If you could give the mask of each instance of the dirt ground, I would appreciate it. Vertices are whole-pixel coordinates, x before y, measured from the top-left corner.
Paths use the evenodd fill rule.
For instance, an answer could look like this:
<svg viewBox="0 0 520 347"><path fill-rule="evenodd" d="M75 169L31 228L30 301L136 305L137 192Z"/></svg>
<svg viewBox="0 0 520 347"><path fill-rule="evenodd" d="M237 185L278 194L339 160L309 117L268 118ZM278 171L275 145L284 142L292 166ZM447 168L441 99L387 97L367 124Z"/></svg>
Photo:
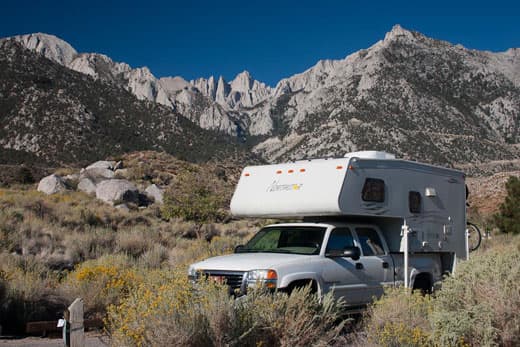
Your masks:
<svg viewBox="0 0 520 347"><path fill-rule="evenodd" d="M29 337L17 339L0 339L0 347L64 347L63 339L50 338ZM85 347L105 347L110 345L108 337L104 335L97 333L86 333L86 342Z"/></svg>

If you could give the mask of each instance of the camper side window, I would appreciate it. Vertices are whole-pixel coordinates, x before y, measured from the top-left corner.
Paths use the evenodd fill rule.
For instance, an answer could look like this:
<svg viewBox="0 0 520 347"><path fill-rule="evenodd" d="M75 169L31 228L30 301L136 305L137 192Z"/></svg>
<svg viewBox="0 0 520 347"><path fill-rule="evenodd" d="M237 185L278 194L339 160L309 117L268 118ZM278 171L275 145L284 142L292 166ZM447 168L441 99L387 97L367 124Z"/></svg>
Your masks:
<svg viewBox="0 0 520 347"><path fill-rule="evenodd" d="M412 213L420 213L421 211L421 195L419 192L411 191L409 193L409 211Z"/></svg>
<svg viewBox="0 0 520 347"><path fill-rule="evenodd" d="M385 202L385 183L382 179L368 178L365 181L362 192L362 197L363 201L380 202Z"/></svg>

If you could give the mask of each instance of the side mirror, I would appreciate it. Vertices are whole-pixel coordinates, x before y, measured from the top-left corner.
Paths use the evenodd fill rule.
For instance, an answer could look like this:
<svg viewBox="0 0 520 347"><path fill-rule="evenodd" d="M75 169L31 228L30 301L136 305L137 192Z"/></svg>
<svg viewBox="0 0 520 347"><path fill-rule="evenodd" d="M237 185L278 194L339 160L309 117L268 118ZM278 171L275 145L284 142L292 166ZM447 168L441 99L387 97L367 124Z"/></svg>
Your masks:
<svg viewBox="0 0 520 347"><path fill-rule="evenodd" d="M343 253L343 257L349 257L356 261L360 259L361 253L360 248L355 246L351 247L348 247L344 249Z"/></svg>
<svg viewBox="0 0 520 347"><path fill-rule="evenodd" d="M241 251L244 247L244 245L237 245L234 249L234 253L240 253Z"/></svg>
<svg viewBox="0 0 520 347"><path fill-rule="evenodd" d="M356 261L359 260L361 253L360 248L355 246L353 247L348 247L342 250L333 250L329 251L324 255L327 257L333 258L342 257L347 257L351 258Z"/></svg>

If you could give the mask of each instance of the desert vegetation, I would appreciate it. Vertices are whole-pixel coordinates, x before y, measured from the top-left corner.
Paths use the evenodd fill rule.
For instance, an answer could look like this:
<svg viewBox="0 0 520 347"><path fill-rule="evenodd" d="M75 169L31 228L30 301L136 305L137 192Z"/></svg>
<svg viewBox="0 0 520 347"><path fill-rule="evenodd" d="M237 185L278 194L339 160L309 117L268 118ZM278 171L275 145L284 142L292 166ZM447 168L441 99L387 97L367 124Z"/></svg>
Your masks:
<svg viewBox="0 0 520 347"><path fill-rule="evenodd" d="M455 275L445 280L441 289L433 294L424 296L419 293L410 293L400 288L389 288L383 297L375 302L367 311L362 321L360 331L352 338L355 343L361 345L388 346L517 346L520 342L520 294L517 283L520 279L520 237L501 235L492 248L479 251L467 261L460 264Z"/></svg>
<svg viewBox="0 0 520 347"><path fill-rule="evenodd" d="M504 231L516 234L520 234L520 179L517 177L511 176L506 183L507 196L499 208L499 211L493 216L494 222L498 228Z"/></svg>
<svg viewBox="0 0 520 347"><path fill-rule="evenodd" d="M335 301L330 293L321 300L317 296L310 293L310 288L301 289L290 296L284 293L272 294L257 290L237 300L229 296L228 289L215 283L201 282L194 291L183 275L172 273L167 276L155 272L150 280L133 292L118 306L110 306L107 322L112 335L112 341L117 345L131 346L146 345L157 346L161 345L176 346L250 346L267 345L272 346L319 345L328 345L343 340L341 333L343 325L341 319L343 303Z"/></svg>
<svg viewBox="0 0 520 347"><path fill-rule="evenodd" d="M63 310L76 296L85 299L87 318L102 318L113 345L123 346L179 345L186 346L255 346L262 345L285 346L331 345L416 346L513 346L519 344L519 328L520 296L517 284L520 280L520 236L507 226L508 233L494 234L468 261L459 264L455 275L444 282L441 289L430 296L407 292L400 288L388 288L384 296L373 304L362 317L354 320L344 315L343 304L327 296L319 298L306 287L289 296L284 293L269 294L259 290L237 300L230 297L227 289L216 283L202 282L193 287L186 275L187 265L199 259L230 252L250 236L250 232L269 222L264 220L232 220L226 210L239 172L239 167L214 164L191 164L156 152L140 152L117 158L125 162L128 176L137 185L157 184L166 187L164 205L141 208L134 206L128 211L115 208L81 192L70 191L48 196L35 191L35 185L14 180L9 186L0 189L0 324L5 332L21 334L27 321L60 319ZM508 197L496 215L507 213L520 205L510 202L516 192L508 182ZM500 217L482 216L489 223Z"/></svg>
<svg viewBox="0 0 520 347"><path fill-rule="evenodd" d="M0 324L5 332L22 333L26 321L58 319L64 309L77 295L85 298L88 316L103 318L110 304L116 304L147 279L148 274L156 270L167 272L183 268L187 264L205 257L231 252L235 245L242 242L263 221L245 221L217 220L217 215L206 213L202 204L197 213L204 213L204 219L194 219L186 214L171 215L166 213L171 207L170 202L175 191L191 191L185 185L191 183L181 177L199 177L204 169L205 180L216 186L206 197L219 196L220 205L212 205L218 212L218 216L228 216L222 206L228 202L235 175L226 167L208 164L204 166L184 162L164 154L152 152L143 152L128 155L122 158L133 181L141 185L156 183L168 188L165 195L166 203L162 206L154 205L142 210L133 205L129 211L117 209L85 193L72 191L51 195L46 195L36 191L34 184L22 184L18 178L8 181L8 186L0 189ZM60 169L66 173L75 171L70 169Z"/></svg>

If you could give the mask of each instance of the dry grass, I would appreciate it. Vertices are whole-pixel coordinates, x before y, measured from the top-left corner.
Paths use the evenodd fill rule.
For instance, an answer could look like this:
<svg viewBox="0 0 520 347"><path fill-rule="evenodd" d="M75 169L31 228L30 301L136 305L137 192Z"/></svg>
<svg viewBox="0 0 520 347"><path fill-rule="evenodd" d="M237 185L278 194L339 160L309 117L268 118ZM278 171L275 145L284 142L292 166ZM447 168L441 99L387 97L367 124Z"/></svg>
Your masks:
<svg viewBox="0 0 520 347"><path fill-rule="evenodd" d="M138 267L145 269L155 269L160 268L168 264L169 255L168 248L160 244L154 244L152 248L143 253L141 257L138 260Z"/></svg>
<svg viewBox="0 0 520 347"><path fill-rule="evenodd" d="M107 262L106 255L112 254L125 262L124 270L131 269L137 274L179 262L170 258L171 251L178 243L189 242L181 238L182 229L195 228L194 224L181 221L167 222L161 219L156 208L125 213L106 205L83 193L69 192L60 195L48 196L31 190L10 188L0 190L0 273L3 299L0 308L1 324L6 332L21 332L27 320L53 320L60 317L62 309L77 295L84 297L89 311L93 314L105 312L107 304L116 303L118 297L127 289L105 291L103 296L96 296L106 285L108 274L89 277L88 281L79 281L76 276L77 271L86 271L83 266L91 266L92 261ZM206 252L190 250L190 255L183 257L185 262ZM228 232L226 226L220 227L210 227L213 233ZM207 242L195 241L201 247L206 247ZM207 246L214 255L217 251L214 246ZM227 237L229 244L236 242ZM67 271L76 268L69 276ZM7 322L4 317L12 317ZM231 223L230 228L236 227Z"/></svg>
<svg viewBox="0 0 520 347"><path fill-rule="evenodd" d="M460 339L471 345L489 345L512 346L520 344L520 292L517 287L520 280L520 235L510 239L510 244L504 244L475 256L460 266L455 277L446 280L436 300L436 306L433 315L433 322L435 326L435 338L442 344L454 344Z"/></svg>
<svg viewBox="0 0 520 347"><path fill-rule="evenodd" d="M156 240L160 239L160 235L155 232L148 230L137 228L121 231L116 234L116 240L115 251L119 253L125 253L135 258L137 258L152 248Z"/></svg>
<svg viewBox="0 0 520 347"><path fill-rule="evenodd" d="M172 265L182 266L206 256L228 253L251 232L252 222L236 222L206 225L199 229L200 225L180 219L167 221L162 218L160 208L155 205L143 210L136 209L126 212L114 208L84 193L71 191L49 196L37 192L34 185L12 185L8 188L0 190L0 251L1 255L0 292L2 299L0 314L1 318L20 313L14 321L20 324L32 317L39 317L43 319L57 319L61 313L53 311L54 303L59 302L62 307L79 294L85 298L90 314L102 313L110 303L116 303L125 296L130 285L139 285L140 278L155 270L168 271ZM141 189L152 183L164 186L181 184L177 179L180 174L199 172L207 176L218 188L219 193L228 200L241 168L231 165L227 166L211 163L198 165L178 160L164 153L150 152L140 152L121 157L127 171L125 175L131 177ZM107 284L121 280L113 271L121 271L121 276L132 277L120 288L116 286L108 291ZM77 173L77 169L66 168L57 171L62 175ZM194 236L203 236L206 240L186 240ZM4 327L4 331L9 330L7 325L1 323ZM116 265L109 269L114 261Z"/></svg>
<svg viewBox="0 0 520 347"><path fill-rule="evenodd" d="M58 289L59 283L59 278L51 271L34 257L29 256L23 257L18 255L2 252L0 255L0 283L2 287L0 311L0 325L4 326L4 331L9 331L18 333L23 332L27 321L42 320L48 317L55 317L64 307L64 299L60 297Z"/></svg>

